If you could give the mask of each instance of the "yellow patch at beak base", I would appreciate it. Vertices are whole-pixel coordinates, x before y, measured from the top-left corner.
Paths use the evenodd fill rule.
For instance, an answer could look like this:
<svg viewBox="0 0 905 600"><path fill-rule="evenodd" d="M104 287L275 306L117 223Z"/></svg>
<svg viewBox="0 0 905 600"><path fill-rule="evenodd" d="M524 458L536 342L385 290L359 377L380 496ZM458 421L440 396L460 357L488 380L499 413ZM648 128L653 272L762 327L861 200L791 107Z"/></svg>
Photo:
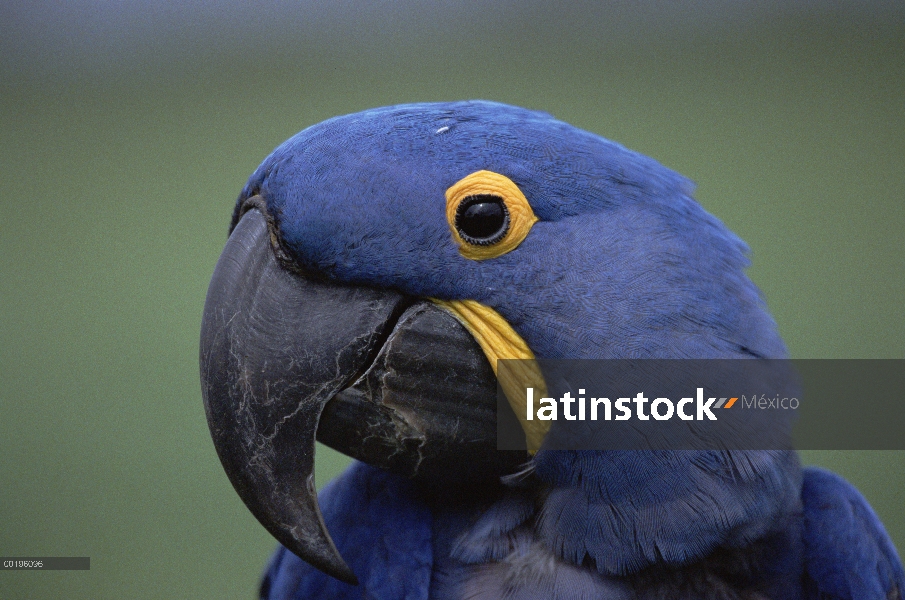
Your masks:
<svg viewBox="0 0 905 600"><path fill-rule="evenodd" d="M447 300L430 299L436 304L450 313L462 323L479 344L493 369L512 409L519 420L526 437L528 451L532 455L536 453L549 429L549 421L527 420L525 406L526 399L524 390L528 387L533 387L536 395L544 396L547 392L542 374L534 359L534 355L527 344L497 311L472 300ZM500 371L496 362L501 359L522 359L517 368Z"/></svg>

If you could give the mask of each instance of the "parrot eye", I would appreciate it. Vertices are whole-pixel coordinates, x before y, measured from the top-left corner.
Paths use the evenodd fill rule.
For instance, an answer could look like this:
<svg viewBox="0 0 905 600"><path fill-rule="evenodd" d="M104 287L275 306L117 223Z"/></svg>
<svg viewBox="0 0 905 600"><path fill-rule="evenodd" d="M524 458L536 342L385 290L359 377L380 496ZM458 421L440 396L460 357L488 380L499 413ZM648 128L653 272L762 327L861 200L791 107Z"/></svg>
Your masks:
<svg viewBox="0 0 905 600"><path fill-rule="evenodd" d="M509 227L509 212L502 198L489 194L479 194L467 197L459 203L455 218L455 226L462 239L468 243L483 246L493 245L503 239Z"/></svg>
<svg viewBox="0 0 905 600"><path fill-rule="evenodd" d="M514 182L504 175L486 170L480 170L465 176L446 190L446 216L454 242L458 245L461 256L473 260L483 260L498 257L517 248L529 233L532 227L538 220L525 196Z"/></svg>

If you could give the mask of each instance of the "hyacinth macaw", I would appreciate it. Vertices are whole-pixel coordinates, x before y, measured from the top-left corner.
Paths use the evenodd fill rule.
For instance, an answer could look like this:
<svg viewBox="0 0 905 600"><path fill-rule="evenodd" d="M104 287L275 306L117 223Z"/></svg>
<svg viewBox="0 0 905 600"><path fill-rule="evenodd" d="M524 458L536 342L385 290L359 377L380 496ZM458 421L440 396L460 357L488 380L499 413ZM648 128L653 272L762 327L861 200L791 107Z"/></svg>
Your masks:
<svg viewBox="0 0 905 600"><path fill-rule="evenodd" d="M785 357L787 352L757 290L744 273L746 245L692 199L692 183L648 158L539 112L483 101L393 106L331 119L303 131L277 148L252 175L235 205L229 239L211 282L202 326L201 369L206 409L217 451L239 495L281 544L263 577L262 598L549 599L710 598L717 599L900 599L905 578L896 550L866 500L842 478L817 468L802 468L791 451L546 451L540 438L529 454L496 450L494 361L499 357L588 358L726 358ZM359 461L316 496L312 475L315 437Z"/></svg>

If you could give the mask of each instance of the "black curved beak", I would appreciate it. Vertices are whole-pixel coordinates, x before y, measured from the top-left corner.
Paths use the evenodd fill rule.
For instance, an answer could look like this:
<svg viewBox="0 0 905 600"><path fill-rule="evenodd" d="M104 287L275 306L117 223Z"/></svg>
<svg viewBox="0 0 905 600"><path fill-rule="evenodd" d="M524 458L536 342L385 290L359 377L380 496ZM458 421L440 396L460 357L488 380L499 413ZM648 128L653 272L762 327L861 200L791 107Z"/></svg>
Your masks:
<svg viewBox="0 0 905 600"><path fill-rule="evenodd" d="M255 208L244 215L232 233L217 264L207 295L202 324L200 351L202 394L215 447L231 482L250 510L278 541L306 561L342 581L357 584L356 577L337 552L321 517L313 478L315 439L364 462L435 484L492 481L517 469L527 455L496 450L497 381L479 346L459 322L429 301L412 299L392 291L341 285L309 279L282 267L274 254L267 218Z"/></svg>

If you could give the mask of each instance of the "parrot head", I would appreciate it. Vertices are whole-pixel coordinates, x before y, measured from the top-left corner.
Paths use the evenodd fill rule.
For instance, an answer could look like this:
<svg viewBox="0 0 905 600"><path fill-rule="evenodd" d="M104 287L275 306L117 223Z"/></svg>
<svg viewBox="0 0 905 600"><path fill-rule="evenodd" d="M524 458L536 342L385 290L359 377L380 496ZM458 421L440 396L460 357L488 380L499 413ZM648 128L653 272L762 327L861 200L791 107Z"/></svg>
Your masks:
<svg viewBox="0 0 905 600"><path fill-rule="evenodd" d="M355 458L436 485L480 485L516 471L530 455L496 450L496 361L502 358L710 358L783 357L786 351L759 294L743 272L748 263L745 244L692 200L692 183L650 159L541 113L489 101L399 105L335 118L306 129L277 148L253 174L237 200L228 241L213 276L204 311L201 340L202 387L210 428L221 460L241 498L275 537L299 556L345 582L356 580L334 547L319 512L313 478L315 438ZM531 452L543 451L543 432L525 430Z"/></svg>

